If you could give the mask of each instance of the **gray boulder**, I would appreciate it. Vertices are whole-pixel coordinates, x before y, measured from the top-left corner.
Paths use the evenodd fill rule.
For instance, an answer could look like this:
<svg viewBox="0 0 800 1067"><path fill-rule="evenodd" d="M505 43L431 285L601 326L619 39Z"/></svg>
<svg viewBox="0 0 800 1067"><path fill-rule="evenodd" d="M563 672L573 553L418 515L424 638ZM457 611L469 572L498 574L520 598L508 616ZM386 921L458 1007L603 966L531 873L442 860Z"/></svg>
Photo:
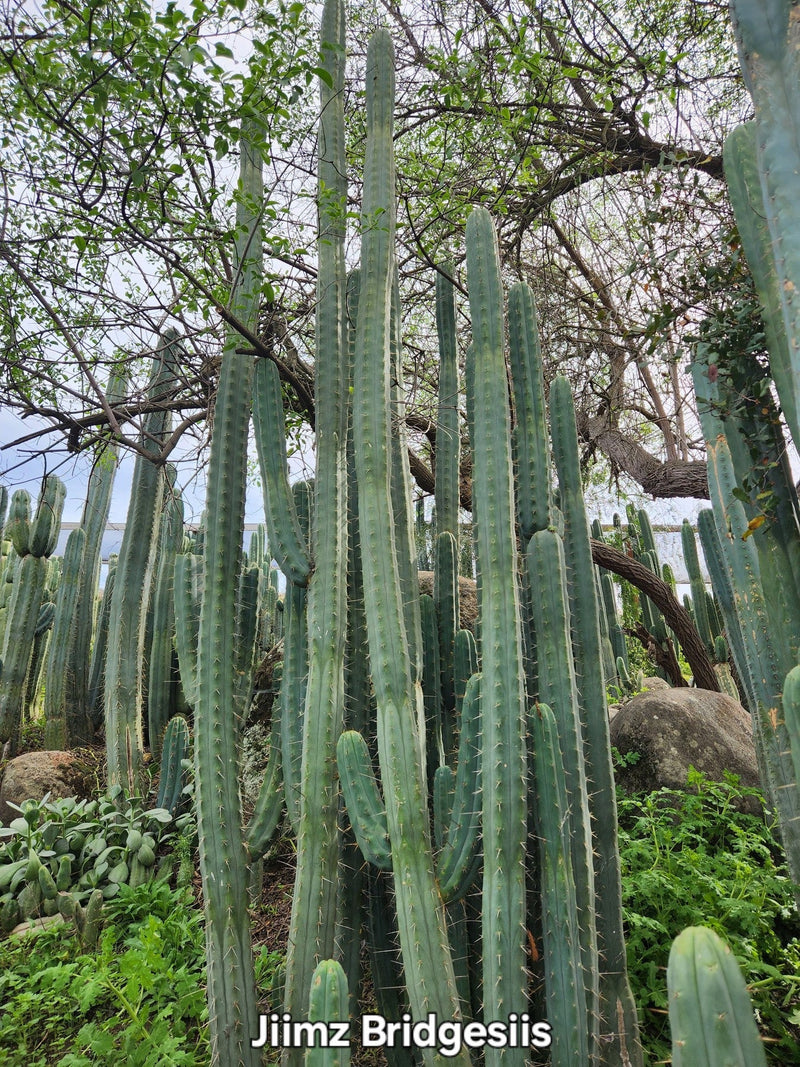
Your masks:
<svg viewBox="0 0 800 1067"><path fill-rule="evenodd" d="M713 781L723 781L725 770L738 775L743 786L759 787L759 780L750 716L738 702L723 694L692 688L658 689L639 694L624 704L610 723L611 744L622 754L639 753L640 759L634 765L617 769L617 782L628 792L649 792L660 788L685 789L690 764Z"/></svg>
<svg viewBox="0 0 800 1067"><path fill-rule="evenodd" d="M20 814L8 805L8 801L20 805L27 799L41 800L49 793L50 799L72 797L87 798L91 796L94 775L85 758L75 752L53 751L32 751L17 756L7 764L0 785L0 824L7 825Z"/></svg>

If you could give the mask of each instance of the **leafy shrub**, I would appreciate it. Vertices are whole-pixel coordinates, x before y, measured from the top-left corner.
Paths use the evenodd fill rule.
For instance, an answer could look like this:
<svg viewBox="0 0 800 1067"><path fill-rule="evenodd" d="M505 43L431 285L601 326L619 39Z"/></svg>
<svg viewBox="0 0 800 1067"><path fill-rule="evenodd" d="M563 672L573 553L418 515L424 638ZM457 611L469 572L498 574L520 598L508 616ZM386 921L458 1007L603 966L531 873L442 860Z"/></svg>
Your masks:
<svg viewBox="0 0 800 1067"><path fill-rule="evenodd" d="M770 1062L783 1067L800 1064L800 925L796 908L795 889L786 872L782 851L775 837L775 826L757 790L740 787L736 776L728 776L723 783L712 783L695 770L690 770L687 793L663 789L647 795L618 798L619 835L629 972L634 996L643 1014L643 1043L653 1061L668 1061L671 1049L667 1013L666 969L671 941L687 926L702 925L712 928L731 946L748 984ZM762 814L747 814L742 804L759 805Z"/></svg>
<svg viewBox="0 0 800 1067"><path fill-rule="evenodd" d="M210 1059L206 1021L204 939L201 916L187 890L173 891L166 884L153 882L134 888L122 884L117 895L105 905L109 921L94 952L84 953L67 925L55 925L38 934L0 941L0 1001L5 1007L0 1019L0 1062L35 1067L90 1067L117 1063L132 1067L206 1067Z"/></svg>
<svg viewBox="0 0 800 1067"><path fill-rule="evenodd" d="M59 909L58 894L67 892L75 903L84 903L97 888L106 901L115 897L123 884L138 885L150 880L156 872L156 851L191 820L190 814L174 818L163 808L144 809L140 798L130 798L120 804L121 789L94 800L62 799L25 802L19 809L20 815L7 827L0 828L0 926L7 931L22 919L54 914Z"/></svg>

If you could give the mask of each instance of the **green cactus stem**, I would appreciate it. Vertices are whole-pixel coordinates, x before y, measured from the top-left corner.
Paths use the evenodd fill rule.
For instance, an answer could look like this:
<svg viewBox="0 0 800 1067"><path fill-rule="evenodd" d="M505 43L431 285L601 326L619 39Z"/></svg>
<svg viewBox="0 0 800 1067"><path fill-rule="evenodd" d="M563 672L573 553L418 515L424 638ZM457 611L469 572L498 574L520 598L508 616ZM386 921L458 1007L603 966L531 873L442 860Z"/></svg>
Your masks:
<svg viewBox="0 0 800 1067"><path fill-rule="evenodd" d="M86 537L84 529L78 528L70 532L65 549L60 582L56 598L52 637L49 645L45 692L45 748L53 750L62 750L68 747L68 728L64 695L71 632L78 622L75 611L79 593L82 561Z"/></svg>
<svg viewBox="0 0 800 1067"><path fill-rule="evenodd" d="M182 792L186 784L187 778L184 762L190 755L189 731L186 719L182 716L176 715L169 720L159 747L161 753L159 789L155 807L166 808L173 816L180 808Z"/></svg>
<svg viewBox="0 0 800 1067"><path fill-rule="evenodd" d="M765 259L771 257L777 283L774 290L782 323L774 328L784 335L789 344L775 349L774 357L781 365L775 379L783 395L791 384L793 394L783 402L796 424L800 410L800 247L800 110L797 88L800 83L800 28L794 0L731 0L731 15L744 79L755 106L754 140L761 196L753 205L755 212L765 218L769 239L763 246Z"/></svg>
<svg viewBox="0 0 800 1067"><path fill-rule="evenodd" d="M48 573L48 557L54 550L59 531L66 489L59 479L52 475L45 478L34 517L30 518L30 497L26 490L17 490L12 497L5 532L13 544L18 558L15 567L11 597L7 609L7 617L1 655L2 667L0 674L0 759L16 753L26 690L25 684Z"/></svg>
<svg viewBox="0 0 800 1067"><path fill-rule="evenodd" d="M253 358L241 349L238 335L231 329L223 353L210 453L203 558L203 584L197 647L197 697L194 720L195 790L200 863L206 918L207 993L213 1067L257 1067L260 1053L250 1045L258 1032L253 962L247 907L247 871L238 780L239 728L236 709L237 682L235 677L237 602L240 578ZM261 281L261 240L259 207L263 193L260 123L247 115L243 120L237 212L236 281L231 297L232 311L250 327L257 319Z"/></svg>
<svg viewBox="0 0 800 1067"><path fill-rule="evenodd" d="M512 377L516 417L514 432L514 453L517 478L520 531L526 544L536 530L545 529L550 525L553 505L549 450L546 435L543 431L546 421L543 375L536 311L531 289L523 283L517 283L509 289L508 302L510 366Z"/></svg>
<svg viewBox="0 0 800 1067"><path fill-rule="evenodd" d="M343 726L345 645L347 626L347 473L346 456L350 393L348 340L346 312L347 279L344 244L347 194L344 125L345 22L343 0L327 0L322 11L321 60L328 77L320 80L320 119L318 149L319 218L315 382L315 395L325 400L316 407L316 462L311 540L314 569L309 581L307 611L308 659L297 828L297 863L285 979L285 1008L295 1019L304 1012L315 963L334 956L340 855L339 789L336 771L336 743ZM286 1061L296 1064L297 1056L290 1050Z"/></svg>
<svg viewBox="0 0 800 1067"><path fill-rule="evenodd" d="M482 773L484 862L483 877L483 990L485 1019L502 1019L525 1010L527 999L525 940L525 848L527 832L527 722L519 592L517 586L518 563L515 536L510 416L504 350L503 304L496 236L490 214L478 207L468 216L466 234L467 264L474 358L473 494L480 582L478 590L482 640ZM486 1049L486 1065L526 1063L526 1049Z"/></svg>
<svg viewBox="0 0 800 1067"><path fill-rule="evenodd" d="M347 812L361 852L366 860L380 869L391 870L391 853L385 804L373 772L370 754L365 740L358 731L350 730L340 734L337 746L337 761Z"/></svg>
<svg viewBox="0 0 800 1067"><path fill-rule="evenodd" d="M678 935L671 948L667 972L673 1067L728 1067L733 1064L745 1067L766 1067L766 1057L743 976L729 947L709 928L691 926Z"/></svg>
<svg viewBox="0 0 800 1067"><path fill-rule="evenodd" d="M104 708L105 662L108 638L110 611L116 568L117 556L113 554L108 563L108 570L98 613L91 655L86 699L91 728L96 731L103 721Z"/></svg>
<svg viewBox="0 0 800 1067"><path fill-rule="evenodd" d="M175 606L174 579L176 555L183 543L183 505L180 493L174 486L174 470L168 480L168 493L161 526L158 564L152 604L152 636L148 660L148 736L152 760L159 760L161 756L161 741L168 723L176 711L177 691L173 637L175 632Z"/></svg>
<svg viewBox="0 0 800 1067"><path fill-rule="evenodd" d="M590 1062L579 916L571 858L571 835L569 827L569 803L555 717L547 704L537 704L530 716L531 725L535 791L534 815L539 848L542 929L545 966L547 1018L552 1027L553 1041L551 1052L551 1067L569 1067Z"/></svg>
<svg viewBox="0 0 800 1067"><path fill-rule="evenodd" d="M298 585L306 586L311 569L307 544L302 532L287 477L285 418L281 388L277 367L269 359L261 359L256 366L253 411L253 425L261 475L270 546L281 569L288 579Z"/></svg>
<svg viewBox="0 0 800 1067"><path fill-rule="evenodd" d="M575 671L591 827L590 855L594 868L594 922L597 932L597 947L591 944L592 919L581 921L581 938L584 949L589 1033L601 1063L611 1066L621 1061L640 1066L643 1062L636 1007L628 979L621 902L621 877L617 838L616 798L605 687L596 683L603 676L596 585L584 578L594 571L580 473L578 438L570 382L558 375L551 385L550 401L553 454L558 476L560 500L565 525L564 550L569 598L572 651ZM596 975L595 950L599 952L599 984ZM571 799L575 811L581 802ZM595 1017L599 1013L599 1035Z"/></svg>
<svg viewBox="0 0 800 1067"><path fill-rule="evenodd" d="M348 1021L348 983L344 970L336 960L326 959L319 962L312 975L308 1013L309 1022L321 1022L328 1023ZM316 1043L307 1049L305 1055L305 1067L349 1067L350 1059L349 1041L345 1047L326 1047L321 1043Z"/></svg>
<svg viewBox="0 0 800 1067"><path fill-rule="evenodd" d="M438 534L449 531L458 543L459 523L459 484L460 438L458 403L458 357L455 316L455 291L451 276L452 266L448 263L436 276L436 313L439 356L439 376L436 439L435 488L436 529Z"/></svg>
<svg viewBox="0 0 800 1067"><path fill-rule="evenodd" d="M86 498L81 517L81 528L86 532L75 612L77 621L70 634L70 644L67 654L68 667L65 673L63 695L69 744L81 744L93 739L94 726L86 697L91 673L91 650L96 600L101 564L102 540L108 520L112 493L118 464L118 447L112 438L99 447L89 477ZM120 401L125 394L128 375L127 367L123 364L112 369L106 393L110 404Z"/></svg>
<svg viewBox="0 0 800 1067"><path fill-rule="evenodd" d="M200 608L203 584L202 557L194 553L186 552L176 556L174 563L174 578L173 583L175 626L175 645L182 689L187 702L192 708L196 707L198 682L197 669L197 649Z"/></svg>
<svg viewBox="0 0 800 1067"><path fill-rule="evenodd" d="M251 858L260 857L265 853L274 834L280 824L284 809L284 799L281 762L279 717L273 713L273 719L270 737L269 754L254 812L247 829L246 842Z"/></svg>
<svg viewBox="0 0 800 1067"><path fill-rule="evenodd" d="M376 702L379 764L387 811L401 949L412 1016L421 1020L432 1010L441 1019L459 1019L460 1008L448 943L444 909L434 876L427 806L423 744L419 722L421 691L412 666L396 552L395 524L408 524L408 501L405 516L396 515L389 492L391 463L390 374L392 369L390 323L394 267L394 167L392 137L393 78L394 63L391 37L381 29L371 39L367 60L367 139L363 207L364 226L358 320L356 336L353 399L354 448L358 483L358 509L369 651ZM464 1051L452 1060L461 1067L470 1061ZM435 1050L424 1050L424 1058L431 1063L436 1059Z"/></svg>
<svg viewBox="0 0 800 1067"><path fill-rule="evenodd" d="M106 739L109 785L121 785L129 794L140 793L143 767L143 664L146 623L163 495L164 474L151 460L139 454L135 465L125 531L118 561L110 612L104 688ZM159 349L154 355L148 397L151 402L162 400L173 384L179 353L178 334L170 328L164 332ZM152 456L169 424L168 412L162 408L146 414L142 430L142 447Z"/></svg>

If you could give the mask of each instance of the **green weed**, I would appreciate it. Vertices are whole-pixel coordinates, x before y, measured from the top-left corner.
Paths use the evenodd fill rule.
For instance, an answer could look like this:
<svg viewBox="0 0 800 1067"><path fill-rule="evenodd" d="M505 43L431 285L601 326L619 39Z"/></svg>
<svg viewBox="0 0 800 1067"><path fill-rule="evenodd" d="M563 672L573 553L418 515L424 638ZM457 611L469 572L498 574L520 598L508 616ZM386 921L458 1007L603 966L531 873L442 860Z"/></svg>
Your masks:
<svg viewBox="0 0 800 1067"><path fill-rule="evenodd" d="M740 787L734 775L722 783L713 783L691 770L686 793L665 789L643 796L618 798L619 835L629 972L635 999L642 1014L644 1048L653 1061L669 1061L670 1040L667 1016L666 968L672 939L688 925L709 925L729 944L738 961L751 992L755 1013L765 1039L768 1062L787 1067L800 1064L800 923L795 904L795 889L786 872L782 851L776 839L776 825L757 790ZM741 807L746 800L759 807L760 814L747 814Z"/></svg>
<svg viewBox="0 0 800 1067"><path fill-rule="evenodd" d="M204 938L201 916L187 891L174 891L164 884L149 883L133 889L123 884L118 895L106 903L107 923L95 952L84 953L68 926L58 925L32 937L0 942L0 1001L5 1005L0 1021L0 1062L31 1067L90 1067L124 1062L129 1067L207 1067L209 1056L204 980Z"/></svg>

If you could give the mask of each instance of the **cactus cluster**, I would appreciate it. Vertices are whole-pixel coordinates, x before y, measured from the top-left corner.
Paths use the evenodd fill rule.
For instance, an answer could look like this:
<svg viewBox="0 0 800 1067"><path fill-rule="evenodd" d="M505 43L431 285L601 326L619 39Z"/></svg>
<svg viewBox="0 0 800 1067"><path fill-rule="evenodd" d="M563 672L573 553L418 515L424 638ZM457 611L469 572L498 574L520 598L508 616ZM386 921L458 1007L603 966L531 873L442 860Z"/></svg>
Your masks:
<svg viewBox="0 0 800 1067"><path fill-rule="evenodd" d="M360 269L345 271L344 3L326 0L322 17L316 385L316 470L313 482L288 485L280 383L276 365L247 351L232 328L225 344L214 416L206 511L200 531L188 537L170 471L139 457L123 545L106 582L90 658L87 639L95 612L99 535L116 459L109 451L93 479L83 523L71 538L57 573L50 565L65 494L59 479L47 478L33 519L28 494L18 490L8 506L0 588L3 640L0 682L0 744L12 752L44 652L35 640L52 626L46 688L48 740L66 744L105 719L110 779L119 816L141 783L145 732L161 766L159 803L174 812L181 801L193 713L194 792L206 918L209 1014L213 1062L228 1067L259 1063L256 995L247 906L260 860L285 811L298 840L284 1007L291 1019L339 1020L358 1010L362 939L367 942L376 1001L386 1017L486 1023L539 1012L552 1026L551 1064L641 1064L636 1014L626 974L605 683L629 668L607 576L595 577L581 487L577 436L569 382L556 377L546 398L534 303L526 284L503 291L493 218L480 206L467 217L465 244L472 342L463 364L471 452L479 619L474 634L460 627L458 571L465 550L459 513L461 425L453 261L439 264L436 314L440 356L434 535L416 540L405 443L402 320L395 242L393 47L385 28L372 35L366 62L366 139ZM774 473L775 519L760 530L734 493L737 443L710 404L704 412L714 509L701 520L701 536L715 585L714 603L701 588L694 539L685 534L694 620L709 653L721 667L729 645L754 718L765 779L783 817L791 868L800 872L798 774L798 540L787 528L800 510L778 462ZM794 212L770 169L783 116L777 87L797 56L788 1L769 0L783 20L759 29L752 0L738 0L736 22L757 105L756 125L732 166L750 152L743 188L759 173L768 226L751 225L775 342L777 387L797 381L794 282L795 231L774 263L765 250ZM2 919L64 907L88 940L96 931L107 886L143 878L156 856L145 833L130 825L124 843L78 849L80 893L61 899L75 873L58 848L43 862L34 848L1 869ZM255 331L261 293L262 125L251 109L243 115L231 317ZM243 826L238 771L242 734L252 695L254 656L280 642L284 653L274 698L269 762L252 821ZM242 544L248 435L252 417L261 468L267 532L259 531L245 557ZM686 969L681 941L670 964L675 1000L692 1011L675 1016L676 1050L704 1016L705 990ZM180 358L179 339L166 330L154 358L150 399L164 400ZM673 644L667 619L644 600L645 626L665 655ZM143 430L143 452L155 448L166 427L165 404L156 404ZM641 561L661 575L645 514L636 515ZM528 1049L487 1047L481 1056L489 1066L527 1062ZM286 1064L334 1060L324 1049L285 1049ZM432 596L419 596L419 551L435 572ZM466 1042L447 1057L462 1067L474 1058ZM390 1067L412 1062L410 1050L391 1048ZM791 426L799 401L780 396ZM436 1048L421 1049L430 1067L442 1061ZM280 605L273 556L286 582ZM769 645L761 622L770 602Z"/></svg>
<svg viewBox="0 0 800 1067"><path fill-rule="evenodd" d="M751 713L763 787L779 815L790 873L800 881L800 780L797 775L800 727L793 700L791 678L800 656L800 507L788 462L782 426L768 389L758 388L764 371L757 367L728 367L708 343L697 346L692 369L707 451L712 508L699 514L700 537L743 697ZM732 132L724 148L725 175L741 241L760 301L771 371L785 425L796 446L800 441L797 384L800 379L798 299L800 288L800 169L797 156L800 115L798 108L798 24L791 0L771 0L766 5L747 0L732 0L731 13L744 79L755 106L755 118ZM762 396L757 415L734 399L738 395ZM750 476L754 468L764 473L757 491L752 489Z"/></svg>

